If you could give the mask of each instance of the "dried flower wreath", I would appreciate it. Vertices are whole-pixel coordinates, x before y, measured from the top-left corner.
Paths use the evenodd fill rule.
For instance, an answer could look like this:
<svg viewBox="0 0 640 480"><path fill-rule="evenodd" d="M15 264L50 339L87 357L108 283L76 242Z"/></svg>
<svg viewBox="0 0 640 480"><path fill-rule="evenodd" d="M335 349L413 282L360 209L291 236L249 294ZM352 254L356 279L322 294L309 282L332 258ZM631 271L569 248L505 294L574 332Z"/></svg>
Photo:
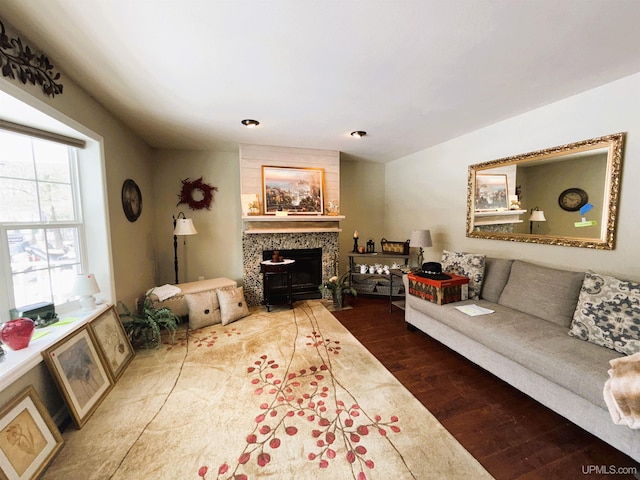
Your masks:
<svg viewBox="0 0 640 480"><path fill-rule="evenodd" d="M191 210L210 209L213 198L213 192L218 190L218 188L203 182L202 177L193 181L188 178L181 180L182 184L181 192L178 194L179 200L176 206L182 204L187 204ZM194 199L194 193L199 192L199 193Z"/></svg>

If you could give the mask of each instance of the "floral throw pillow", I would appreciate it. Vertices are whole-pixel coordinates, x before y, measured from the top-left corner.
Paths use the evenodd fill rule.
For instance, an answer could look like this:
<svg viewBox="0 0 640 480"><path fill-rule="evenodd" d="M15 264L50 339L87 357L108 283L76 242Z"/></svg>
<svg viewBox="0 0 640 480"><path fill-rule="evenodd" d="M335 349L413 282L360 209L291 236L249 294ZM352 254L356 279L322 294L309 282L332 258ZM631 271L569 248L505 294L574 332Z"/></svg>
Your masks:
<svg viewBox="0 0 640 480"><path fill-rule="evenodd" d="M444 249L441 262L443 272L447 272L459 275L469 277L469 299L478 299L484 278L485 263L486 257L484 254L479 254L460 252L450 252Z"/></svg>
<svg viewBox="0 0 640 480"><path fill-rule="evenodd" d="M571 326L569 331L569 335L630 355L640 351L640 283L620 280L613 277L587 272L584 280Z"/></svg>

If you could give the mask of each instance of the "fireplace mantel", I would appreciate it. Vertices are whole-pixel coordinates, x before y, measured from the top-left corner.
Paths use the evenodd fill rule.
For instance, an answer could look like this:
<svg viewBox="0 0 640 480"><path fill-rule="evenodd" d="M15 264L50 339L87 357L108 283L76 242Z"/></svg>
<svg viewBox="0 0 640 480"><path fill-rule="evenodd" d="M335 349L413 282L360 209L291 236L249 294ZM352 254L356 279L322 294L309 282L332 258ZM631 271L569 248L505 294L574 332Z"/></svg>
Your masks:
<svg viewBox="0 0 640 480"><path fill-rule="evenodd" d="M345 219L345 216L337 215L289 215L285 216L269 215L257 215L255 216L243 216L244 228L244 233L249 234L292 233L302 233L341 232L340 221Z"/></svg>

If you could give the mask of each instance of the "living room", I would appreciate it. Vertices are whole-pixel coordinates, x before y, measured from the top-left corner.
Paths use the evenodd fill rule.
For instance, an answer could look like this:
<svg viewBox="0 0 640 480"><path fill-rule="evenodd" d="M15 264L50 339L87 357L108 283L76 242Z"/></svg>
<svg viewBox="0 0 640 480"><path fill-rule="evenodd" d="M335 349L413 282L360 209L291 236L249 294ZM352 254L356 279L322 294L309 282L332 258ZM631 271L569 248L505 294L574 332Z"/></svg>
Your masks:
<svg viewBox="0 0 640 480"><path fill-rule="evenodd" d="M168 118L163 128L184 139L168 146L160 134L151 142L134 129L136 111L143 107L135 97L122 99L125 114L116 115L104 106L113 101L111 89L89 91L83 84L82 72L68 71L60 64L64 93L47 98L39 87L2 77L0 91L12 99L2 104L2 119L20 123L37 111L86 139L88 156L93 155L93 199L88 195L87 208L96 210L102 242L97 252L89 253L91 266L99 281L102 298L110 302L122 301L129 306L151 286L174 283L173 217L183 210L199 231L178 246L180 282L222 277L243 281L241 178L238 144L317 149L341 152L339 166L339 207L340 211L339 270L344 272L353 246L353 232L357 230L365 241L372 238L378 246L381 238L405 241L415 229L430 229L434 245L424 250L425 261L439 261L443 250L477 252L500 258L515 258L558 269L592 271L637 281L640 254L634 243L640 235L636 206L640 204L640 192L634 185L640 178L640 146L634 134L640 132L640 61L633 42L622 40L626 16L619 12L607 23L621 36L617 48L628 51L629 63L604 72L601 63L611 50L594 50L586 55L592 68L591 87L569 82L551 98L547 98L532 106L524 100L535 94L539 86L523 79L519 95L523 100L473 128L447 124L446 105L433 104L435 122L406 136L429 136L442 129L452 133L442 140L398 155L388 154L384 161L370 161L368 150L380 133L372 123L337 127L339 140L310 145L305 142L270 140L267 115L245 111L238 118L226 119L234 132L243 128L239 120L255 114L262 126L243 134L242 140L227 148L208 148L206 144L189 142L197 137L185 124L173 125ZM604 250L471 238L466 236L468 166L620 132L626 132L617 218L615 249ZM58 69L53 51L61 47L46 40L43 16L60 14L64 9L52 2L36 16L20 2L12 0L4 3L1 20L23 37L23 41L50 56ZM192 211L185 205L176 205L182 179L200 179L216 187L210 209ZM125 179L135 179L143 198L142 215L133 223L123 213L121 191ZM158 92L158 96L181 117L182 99L180 92ZM4 106L16 101L29 107L9 116ZM483 105L503 102L497 93L478 102ZM12 305L5 293L0 294L3 316ZM368 135L359 139L348 136L350 130L367 129ZM571 62L572 54L553 57L555 62ZM401 135L388 143L389 153L402 141ZM153 82L145 75L138 81L153 90ZM601 14L613 10L604 3L597 3ZM452 80L454 91L466 88ZM191 130L198 131L198 124L190 124ZM411 99L403 99L410 111ZM393 121L399 124L406 119L397 117ZM256 87L257 94L270 95Z"/></svg>

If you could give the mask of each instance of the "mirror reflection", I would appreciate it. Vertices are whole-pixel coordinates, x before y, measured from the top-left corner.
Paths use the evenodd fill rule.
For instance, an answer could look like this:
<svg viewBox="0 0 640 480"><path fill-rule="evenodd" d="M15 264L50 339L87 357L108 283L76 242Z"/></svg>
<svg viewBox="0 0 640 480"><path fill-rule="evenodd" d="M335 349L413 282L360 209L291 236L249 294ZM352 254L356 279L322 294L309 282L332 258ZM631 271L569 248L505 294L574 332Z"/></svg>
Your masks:
<svg viewBox="0 0 640 480"><path fill-rule="evenodd" d="M614 244L616 213L624 134L620 133L475 165L469 167L467 210L467 236L471 237L605 249L612 249Z"/></svg>

